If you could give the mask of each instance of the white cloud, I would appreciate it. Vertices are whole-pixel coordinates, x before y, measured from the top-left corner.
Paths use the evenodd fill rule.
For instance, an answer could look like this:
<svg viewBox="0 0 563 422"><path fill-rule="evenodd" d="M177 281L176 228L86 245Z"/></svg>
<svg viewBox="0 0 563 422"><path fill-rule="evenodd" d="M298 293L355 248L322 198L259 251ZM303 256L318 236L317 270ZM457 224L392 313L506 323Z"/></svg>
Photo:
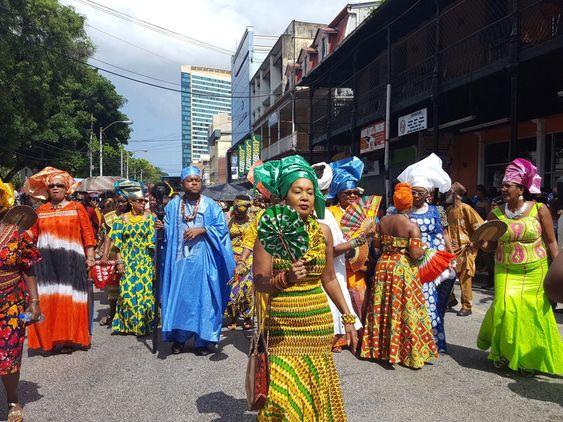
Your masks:
<svg viewBox="0 0 563 422"><path fill-rule="evenodd" d="M293 19L312 22L329 23L347 2L335 0L310 0L306 2L298 0L241 0L237 1L219 0L95 0L100 4L193 38L230 50L234 50L246 27L254 26L256 32L265 35L279 35ZM113 16L73 0L61 0L63 4L72 6L80 13L86 16L88 24L167 58L167 60L126 44L89 27L87 31L96 47L95 57L127 69L179 84L175 86L142 78L94 61L94 65L146 81L179 89L181 63L230 69L230 57L156 32ZM149 143L130 143L128 149L152 149L149 153L137 153L141 157L146 158L170 173L178 173L181 167L180 156L181 125L180 120L180 98L178 93L164 91L103 73L114 83L119 93L127 98L128 102L123 111L134 120L132 139L144 139L160 137L167 139L177 138L177 142Z"/></svg>

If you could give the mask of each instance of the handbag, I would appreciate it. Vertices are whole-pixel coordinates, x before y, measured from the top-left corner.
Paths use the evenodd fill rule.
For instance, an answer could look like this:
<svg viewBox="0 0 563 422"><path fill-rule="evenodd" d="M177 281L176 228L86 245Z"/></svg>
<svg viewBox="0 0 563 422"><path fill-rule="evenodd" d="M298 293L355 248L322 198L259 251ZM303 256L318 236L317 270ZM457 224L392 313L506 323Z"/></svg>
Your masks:
<svg viewBox="0 0 563 422"><path fill-rule="evenodd" d="M89 272L89 277L94 281L94 285L99 289L103 289L107 286L118 286L121 275L117 271L117 265L116 261L106 261L102 262L98 261L91 268Z"/></svg>
<svg viewBox="0 0 563 422"><path fill-rule="evenodd" d="M246 389L248 409L254 411L259 410L264 407L268 397L270 374L268 357L267 342L263 334L256 329L251 338L250 343L249 357L246 374Z"/></svg>

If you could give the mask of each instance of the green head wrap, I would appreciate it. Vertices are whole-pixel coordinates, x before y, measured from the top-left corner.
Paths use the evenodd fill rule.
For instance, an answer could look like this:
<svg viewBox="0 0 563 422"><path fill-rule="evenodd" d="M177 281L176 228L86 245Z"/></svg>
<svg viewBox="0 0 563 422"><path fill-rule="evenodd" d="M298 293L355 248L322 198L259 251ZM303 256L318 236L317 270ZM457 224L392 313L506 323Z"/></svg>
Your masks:
<svg viewBox="0 0 563 422"><path fill-rule="evenodd" d="M301 178L309 179L314 184L314 207L318 218L323 219L325 212L325 200L318 186L318 179L314 170L307 162L304 158L298 155L285 157L280 160L272 160L254 169L254 178L257 185L260 181L270 193L280 198L285 198L292 184L297 180Z"/></svg>

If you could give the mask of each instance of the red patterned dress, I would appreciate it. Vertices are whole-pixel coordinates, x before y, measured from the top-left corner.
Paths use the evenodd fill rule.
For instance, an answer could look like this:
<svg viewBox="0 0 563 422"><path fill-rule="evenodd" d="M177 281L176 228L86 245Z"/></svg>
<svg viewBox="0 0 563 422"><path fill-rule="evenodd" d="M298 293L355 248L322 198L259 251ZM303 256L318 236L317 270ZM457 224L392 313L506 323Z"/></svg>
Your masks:
<svg viewBox="0 0 563 422"><path fill-rule="evenodd" d="M34 264L40 260L40 255L29 236L25 233L21 234L14 226L5 226L0 224L0 376L11 374L19 371L21 364L22 353L26 329L25 322L18 318L19 314L23 313L29 304L29 294L22 276L23 272L28 272Z"/></svg>
<svg viewBox="0 0 563 422"><path fill-rule="evenodd" d="M432 328L419 279L417 262L408 255L409 247L421 247L421 240L382 235L381 240L383 253L378 262L372 292L367 309L367 316L362 338L361 358L384 360L392 364L399 363L412 368L420 368L427 362L437 357L437 349L432 332Z"/></svg>

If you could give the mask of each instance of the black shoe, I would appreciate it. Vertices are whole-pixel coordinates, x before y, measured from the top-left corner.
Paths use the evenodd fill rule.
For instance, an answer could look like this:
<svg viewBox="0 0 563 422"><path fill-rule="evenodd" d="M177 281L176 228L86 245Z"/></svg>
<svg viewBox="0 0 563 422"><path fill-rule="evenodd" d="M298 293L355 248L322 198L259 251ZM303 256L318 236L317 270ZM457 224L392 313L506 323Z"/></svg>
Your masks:
<svg viewBox="0 0 563 422"><path fill-rule="evenodd" d="M175 354L179 354L183 352L183 345L179 343L174 343L172 346L172 353Z"/></svg>
<svg viewBox="0 0 563 422"><path fill-rule="evenodd" d="M459 310L456 315L458 316L465 317L471 315L472 313L471 309L469 309L463 308Z"/></svg>
<svg viewBox="0 0 563 422"><path fill-rule="evenodd" d="M452 299L454 300L449 301L447 305L446 310L447 311L451 310L453 307L457 306L459 302L458 303L457 299Z"/></svg>
<svg viewBox="0 0 563 422"><path fill-rule="evenodd" d="M198 356L206 356L212 353L211 352L208 348L197 348L194 350L194 354Z"/></svg>

